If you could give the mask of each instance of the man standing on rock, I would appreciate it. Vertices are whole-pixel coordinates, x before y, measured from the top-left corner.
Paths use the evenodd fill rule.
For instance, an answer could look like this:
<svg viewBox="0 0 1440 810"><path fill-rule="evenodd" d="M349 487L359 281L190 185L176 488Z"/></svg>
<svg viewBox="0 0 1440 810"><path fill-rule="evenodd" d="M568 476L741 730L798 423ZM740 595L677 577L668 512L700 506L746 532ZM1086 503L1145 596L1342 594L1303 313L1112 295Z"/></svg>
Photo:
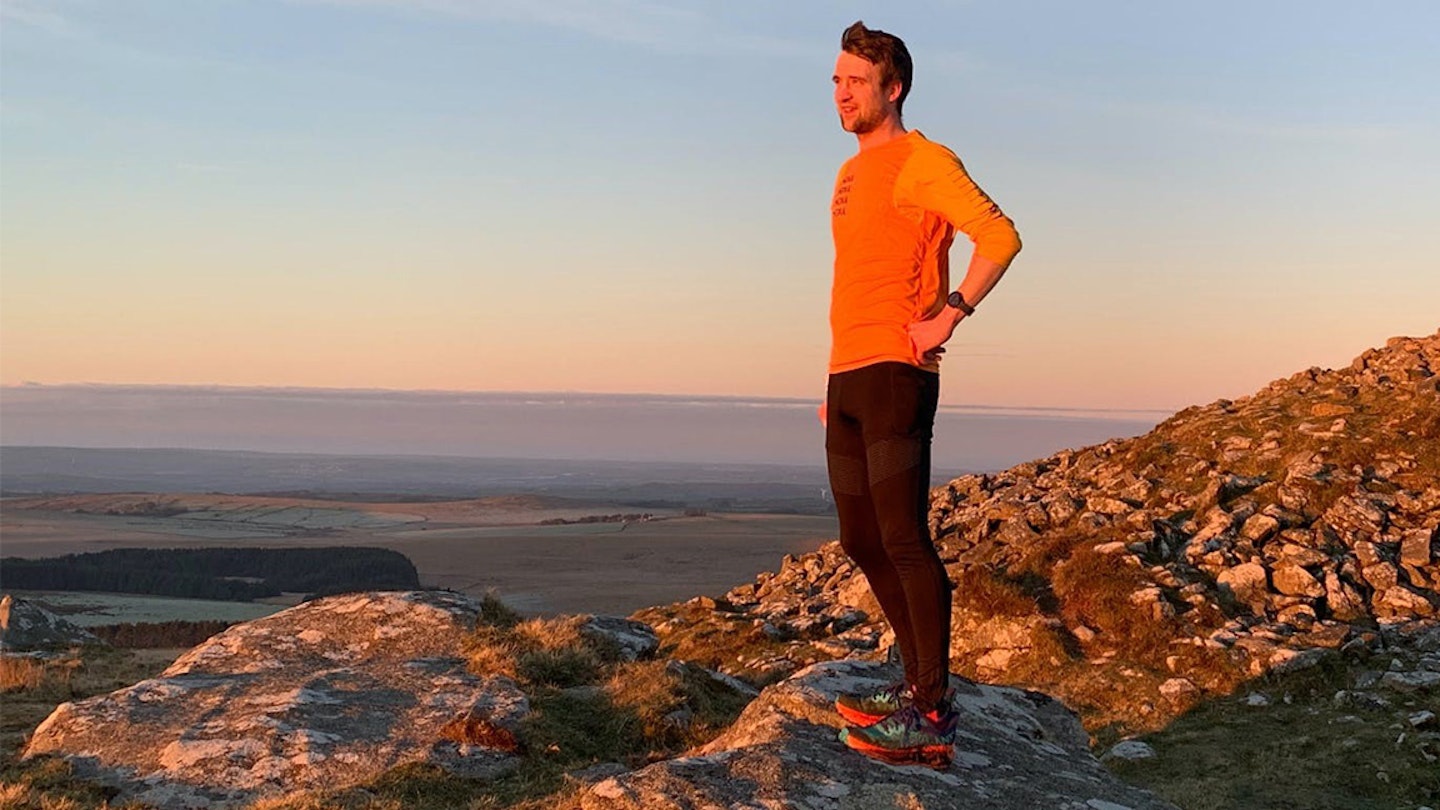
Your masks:
<svg viewBox="0 0 1440 810"><path fill-rule="evenodd" d="M834 98L842 127L857 136L859 151L840 168L832 200L832 229L836 252L830 317L832 337L827 396L820 415L825 424L828 471L838 513L842 547L864 573L893 631L904 667L904 680L874 694L840 696L836 708L851 724L841 735L848 746L881 759L948 767L957 723L948 695L951 586L928 529L930 447L938 398L940 357L953 332L998 281L1021 246L1013 224L973 181L952 151L903 126L901 110L911 86L914 67L902 40L857 22L844 31L834 75ZM974 242L975 249L958 290L950 290L948 252L957 229Z"/></svg>

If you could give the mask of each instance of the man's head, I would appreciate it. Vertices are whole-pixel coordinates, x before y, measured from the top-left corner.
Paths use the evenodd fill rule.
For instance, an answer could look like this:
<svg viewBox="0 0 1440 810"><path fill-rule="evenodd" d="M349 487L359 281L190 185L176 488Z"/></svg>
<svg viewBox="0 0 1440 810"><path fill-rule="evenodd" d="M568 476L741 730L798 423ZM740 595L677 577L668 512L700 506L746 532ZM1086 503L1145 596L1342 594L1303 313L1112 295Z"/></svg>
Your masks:
<svg viewBox="0 0 1440 810"><path fill-rule="evenodd" d="M877 127L892 113L898 123L912 83L913 65L909 52L901 39L885 32L866 28L862 22L858 21L845 30L841 39L842 52L838 60L834 79L836 86L835 98L843 128L861 135Z"/></svg>

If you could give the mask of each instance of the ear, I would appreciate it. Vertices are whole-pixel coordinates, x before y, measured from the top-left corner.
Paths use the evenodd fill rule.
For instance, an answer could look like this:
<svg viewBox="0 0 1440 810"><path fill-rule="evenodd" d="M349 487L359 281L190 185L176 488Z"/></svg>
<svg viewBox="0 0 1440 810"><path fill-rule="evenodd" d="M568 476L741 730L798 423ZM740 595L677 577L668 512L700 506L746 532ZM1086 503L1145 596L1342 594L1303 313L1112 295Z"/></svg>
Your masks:
<svg viewBox="0 0 1440 810"><path fill-rule="evenodd" d="M899 80L895 80L887 89L887 97L889 102L893 104L897 103L902 91L903 85Z"/></svg>

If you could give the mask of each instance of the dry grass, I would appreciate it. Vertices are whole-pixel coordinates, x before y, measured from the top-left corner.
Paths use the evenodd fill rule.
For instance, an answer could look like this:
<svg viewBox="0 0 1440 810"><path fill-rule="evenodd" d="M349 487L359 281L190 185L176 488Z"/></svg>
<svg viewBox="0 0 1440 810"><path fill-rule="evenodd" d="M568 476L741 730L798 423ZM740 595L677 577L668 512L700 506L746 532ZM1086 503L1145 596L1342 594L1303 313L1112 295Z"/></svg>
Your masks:
<svg viewBox="0 0 1440 810"><path fill-rule="evenodd" d="M754 625L752 615L715 613L707 609L684 604L645 609L631 616L656 628L661 640L660 654L666 657L689 661L708 668L726 671L754 685L763 686L773 681L775 676L748 669L741 662L777 655L795 656L801 653L801 645L772 639Z"/></svg>
<svg viewBox="0 0 1440 810"><path fill-rule="evenodd" d="M11 690L0 694L0 781L0 808L12 807L45 810L76 808L109 808L107 790L74 778L72 770L64 760L51 757L41 757L23 763L18 761L18 750L37 725L62 702L108 692L157 674L172 662L181 650L109 650L89 648L82 666L80 658L66 659L58 667L52 666L37 687Z"/></svg>
<svg viewBox="0 0 1440 810"><path fill-rule="evenodd" d="M961 571L954 577L955 585L953 604L959 610L970 611L985 617L998 616L1022 617L1034 615L1041 610L1035 598L1018 582L1001 576L987 566L970 566Z"/></svg>
<svg viewBox="0 0 1440 810"><path fill-rule="evenodd" d="M5 692L37 689L45 679L47 668L44 662L32 658L0 657L0 690Z"/></svg>
<svg viewBox="0 0 1440 810"><path fill-rule="evenodd" d="M514 678L523 684L546 685L562 688L593 683L598 679L605 664L619 660L619 649L605 638L581 633L585 620L580 617L561 617L553 619L530 619L508 626L480 625L467 644L466 653L470 668L477 673L501 674Z"/></svg>
<svg viewBox="0 0 1440 810"><path fill-rule="evenodd" d="M69 764L58 758L44 757L20 766L8 757L0 774L0 810L111 810L112 805L108 802L110 791L76 779ZM141 810L139 805L130 803L112 807Z"/></svg>
<svg viewBox="0 0 1440 810"><path fill-rule="evenodd" d="M62 658L38 659L29 657L9 656L0 657L0 692L45 690L69 695L76 672L84 668L84 660L77 654L73 653Z"/></svg>
<svg viewBox="0 0 1440 810"><path fill-rule="evenodd" d="M1171 641L1187 634L1173 617L1155 614L1151 605L1132 601L1132 595L1153 585L1142 569L1121 562L1123 555L1099 554L1091 547L1080 547L1053 568L1052 588L1059 603L1060 614L1069 626L1083 625L1098 633L1091 645L1107 652L1116 651L1134 663L1163 667L1172 648Z"/></svg>

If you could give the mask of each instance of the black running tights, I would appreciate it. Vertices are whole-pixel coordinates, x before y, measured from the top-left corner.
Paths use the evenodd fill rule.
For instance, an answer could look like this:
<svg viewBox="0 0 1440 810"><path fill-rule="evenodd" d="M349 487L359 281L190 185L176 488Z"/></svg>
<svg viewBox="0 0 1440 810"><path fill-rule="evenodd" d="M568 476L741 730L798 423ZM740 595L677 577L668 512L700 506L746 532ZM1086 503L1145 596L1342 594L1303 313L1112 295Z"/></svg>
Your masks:
<svg viewBox="0 0 1440 810"><path fill-rule="evenodd" d="M900 362L883 362L830 376L828 383L826 445L829 476L837 508L842 548L864 573L895 635L908 683L915 689L915 702L926 709L938 703L948 683L951 594L949 579L933 544L928 527L930 448L938 399L939 375Z"/></svg>

